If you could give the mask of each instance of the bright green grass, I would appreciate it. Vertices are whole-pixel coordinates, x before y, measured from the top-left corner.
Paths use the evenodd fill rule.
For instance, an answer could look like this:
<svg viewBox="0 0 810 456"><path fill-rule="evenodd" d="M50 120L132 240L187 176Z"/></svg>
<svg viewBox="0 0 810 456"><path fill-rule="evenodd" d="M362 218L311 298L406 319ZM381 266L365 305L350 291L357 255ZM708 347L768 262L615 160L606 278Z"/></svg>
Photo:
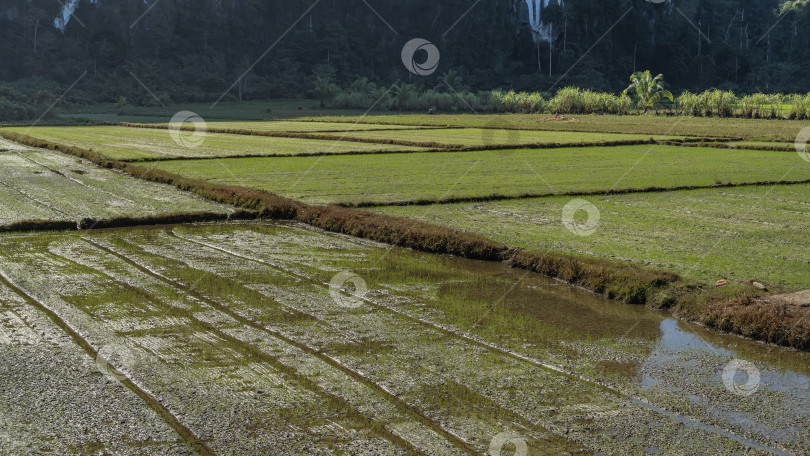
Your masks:
<svg viewBox="0 0 810 456"><path fill-rule="evenodd" d="M547 248L615 259L628 259L638 263L673 269L681 274L708 282L724 277L736 281L756 278L768 284L794 289L810 287L810 201L810 185L767 186L586 197L599 211L600 219L596 233L588 237L571 233L562 223L563 208L573 197L553 197L480 203L468 203L419 207L389 207L374 209L387 214L415 218L472 232L513 245L537 250ZM586 213L582 210L575 218L580 223L585 223Z"/></svg>
<svg viewBox="0 0 810 456"><path fill-rule="evenodd" d="M9 128L8 130L17 132L56 143L90 149L114 159L150 159L172 157L193 157L198 158L249 155L290 155L316 153L342 153L354 151L363 151L368 152L386 150L405 151L424 150L412 147L340 141L266 137L208 133L199 147L187 147L174 141L168 130L111 126L101 127L57 127ZM178 132L186 137L194 132Z"/></svg>
<svg viewBox="0 0 810 456"><path fill-rule="evenodd" d="M795 142L779 142L757 141L734 141L727 144L739 147L758 147L779 148L787 150L795 150L796 147Z"/></svg>
<svg viewBox="0 0 810 456"><path fill-rule="evenodd" d="M348 156L226 159L213 164L209 161L170 161L153 163L149 166L190 177L221 183L259 188L312 203L335 203L384 202L445 199L451 197L485 197L495 194L509 196L601 191L630 188L696 186L730 183L810 179L810 165L794 153L643 145L620 147L591 147L535 150L421 153Z"/></svg>
<svg viewBox="0 0 810 456"><path fill-rule="evenodd" d="M548 143L569 144L617 141L641 141L650 139L650 135L641 135L606 133L509 130L465 128L463 129L435 129L403 131L367 131L350 133L351 137L374 139L389 139L406 141L440 143L441 144L475 146L504 145L535 144ZM671 137L657 136L656 139L675 139L679 137Z"/></svg>
<svg viewBox="0 0 810 456"><path fill-rule="evenodd" d="M650 115L625 116L605 115L571 115L576 121L549 121L553 116L546 114L476 114L430 115L416 114L382 115L359 117L345 117L336 115L313 118L321 121L381 123L440 126L503 128L515 128L531 130L538 130L628 133L648 135L678 135L708 137L737 137L749 140L782 141L792 142L803 128L809 126L807 121L678 117L670 117Z"/></svg>

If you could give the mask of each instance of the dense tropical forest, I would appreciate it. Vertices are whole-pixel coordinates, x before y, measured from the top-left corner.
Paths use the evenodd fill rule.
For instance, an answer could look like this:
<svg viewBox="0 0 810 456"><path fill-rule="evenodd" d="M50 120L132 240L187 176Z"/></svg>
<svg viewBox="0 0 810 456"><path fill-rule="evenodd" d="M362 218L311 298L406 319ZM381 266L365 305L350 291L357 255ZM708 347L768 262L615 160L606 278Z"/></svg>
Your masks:
<svg viewBox="0 0 810 456"><path fill-rule="evenodd" d="M806 92L810 89L810 75L804 70L810 58L810 6L807 0L449 0L440 1L410 0L395 2L376 0L69 0L4 0L0 5L0 106L6 118L31 117L40 105L49 105L74 84L62 103L109 103L124 98L131 104L188 101L209 101L231 88L227 99L318 98L320 91L343 92L358 83L386 87L397 81L414 84L415 90L435 88L451 77L457 89L472 91L500 89L549 93L564 85L617 93L627 87L629 74L641 69L665 74L668 88L675 93L717 88L743 93ZM402 45L416 37L432 41L442 53L438 71L426 77L413 76L401 63Z"/></svg>

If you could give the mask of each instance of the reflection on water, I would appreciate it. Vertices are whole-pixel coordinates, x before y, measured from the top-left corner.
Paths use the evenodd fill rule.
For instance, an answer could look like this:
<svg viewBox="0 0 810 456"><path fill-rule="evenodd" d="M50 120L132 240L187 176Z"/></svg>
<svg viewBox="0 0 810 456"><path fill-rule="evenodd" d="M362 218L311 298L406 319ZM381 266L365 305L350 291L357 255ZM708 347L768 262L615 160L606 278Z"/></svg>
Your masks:
<svg viewBox="0 0 810 456"><path fill-rule="evenodd" d="M429 319L438 320L541 360L634 393L660 408L663 414L673 413L695 418L724 432L757 440L756 436L769 438L784 445L804 448L809 437L806 424L810 422L810 358L808 354L755 342L739 337L716 332L675 319L664 313L610 300L538 275L497 264L398 251L386 254L382 267L363 272L370 282L404 296L411 295L410 304ZM737 395L724 385L722 374L725 367L734 359L751 361L761 374L758 389L750 396ZM748 380L744 371L733 376L733 384L743 384Z"/></svg>
<svg viewBox="0 0 810 456"><path fill-rule="evenodd" d="M688 366L697 367L697 359L683 359L685 354L696 354L701 352L719 356L731 356L732 352L713 345L703 340L694 333L685 331L680 328L677 319L665 319L660 322L661 337L657 343L656 348L645 361L642 367L642 376L641 385L645 387L651 387L659 385L659 377L666 374L662 369L676 361L683 360L678 366Z"/></svg>
<svg viewBox="0 0 810 456"><path fill-rule="evenodd" d="M759 344L736 337L717 334L710 335L714 339L725 338L728 345L736 345L742 349L721 347L700 337L705 330L668 318L660 322L661 336L654 350L645 360L641 368L641 386L646 390L657 394L676 393L687 400L693 406L702 409L719 420L756 434L768 436L782 442L796 443L807 436L806 424L810 418L810 377L793 369L781 368L767 361L788 357L789 353L802 360L807 359L805 354ZM749 396L734 394L723 381L723 368L736 359L752 362L760 377L756 391ZM749 380L746 372L738 372L733 377L734 384L743 384Z"/></svg>
<svg viewBox="0 0 810 456"><path fill-rule="evenodd" d="M275 258L322 283L329 283L338 271L351 271L363 278L369 289L368 298L396 310L506 348L532 358L642 399L657 413L682 423L693 420L732 440L749 439L746 445L757 448L757 441L779 444L790 450L808 448L810 415L810 354L762 344L681 322L663 313L610 300L541 276L500 264L414 252L396 248L384 249L349 238L320 237L317 231L298 226L292 229L308 237L305 251L296 237L286 246L284 234L263 232L278 229L253 225L250 230L237 232L242 244L273 253ZM750 396L737 395L723 383L723 369L735 358L751 362L759 370L761 382ZM588 402L587 397L554 396L545 389L544 407L557 401ZM486 372L483 364L473 381L490 374L499 377L502 372ZM746 382L744 373L733 378L737 384ZM441 343L448 344L455 339L448 337ZM221 241L235 244L231 238Z"/></svg>
<svg viewBox="0 0 810 456"><path fill-rule="evenodd" d="M703 339L695 332L683 329L686 324L674 319L668 318L660 322L661 336L657 343L656 348L646 360L642 368L642 386L649 387L658 384L655 373L658 369L668 365L675 361L682 361L679 366L699 366L699 358L711 355L721 360L741 359L753 362L759 370L761 379L760 388L776 392L805 391L810 390L810 377L802 373L792 370L769 365L756 357L741 353L718 346ZM758 345L763 355L767 355L783 349L741 340L740 342L753 345ZM724 336L734 340L737 336ZM802 353L794 353L798 357L803 357ZM705 331L700 327L691 329Z"/></svg>

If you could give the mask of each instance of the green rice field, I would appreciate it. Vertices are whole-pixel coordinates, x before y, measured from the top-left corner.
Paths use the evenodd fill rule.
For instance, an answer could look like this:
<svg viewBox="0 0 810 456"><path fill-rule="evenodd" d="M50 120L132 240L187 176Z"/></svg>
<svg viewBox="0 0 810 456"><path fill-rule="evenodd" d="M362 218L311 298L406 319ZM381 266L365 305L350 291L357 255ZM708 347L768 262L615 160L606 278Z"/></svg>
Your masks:
<svg viewBox="0 0 810 456"><path fill-rule="evenodd" d="M357 142L252 136L235 137L231 135L223 134L205 133L205 141L198 142L193 132L178 131L188 142L174 140L167 129L151 129L114 126L102 126L100 127L53 127L11 128L7 130L66 145L91 149L110 158L122 160L139 160L177 158L205 158L250 155L285 155L388 151L417 151L425 149L405 146L362 143Z"/></svg>
<svg viewBox="0 0 810 456"><path fill-rule="evenodd" d="M172 161L147 163L151 167L210 182L258 188L315 204L336 203L350 204L369 203L395 203L456 198L481 198L597 192L654 187L665 188L765 181L789 182L810 179L810 167L796 153L638 145L632 146L465 152L450 152L284 158L252 158L221 160L214 166L205 161Z"/></svg>
<svg viewBox="0 0 810 456"><path fill-rule="evenodd" d="M377 130L352 133L350 137L369 139L387 139L467 146L494 146L532 144L572 144L629 141L646 141L650 139L679 139L683 137L655 135L656 136L590 132L566 132L498 129L459 128L457 129L425 129L418 131L383 131Z"/></svg>
<svg viewBox="0 0 810 456"><path fill-rule="evenodd" d="M715 137L738 138L755 141L778 141L793 142L799 131L808 125L807 121L721 118L675 117L648 115L615 116L611 115L575 115L557 118L553 116L540 114L471 114L415 115L411 114L395 115L388 114L359 117L331 116L323 116L304 118L308 120L353 122L406 125L485 128L501 126L505 128L515 128L529 130L617 133L651 135L678 135L700 137Z"/></svg>
<svg viewBox="0 0 810 456"><path fill-rule="evenodd" d="M233 131L177 140L167 129L124 126L0 127L0 256L0 454L155 455L478 455L601 454L708 454L789 455L810 453L810 293L810 162L794 150L733 149L716 141L743 138L733 146L790 145L800 122L594 115L545 121L538 116L384 116L261 120L262 105L254 102L228 118L223 110L208 126ZM708 139L700 148L673 143L599 147L598 142L651 139ZM171 108L137 109L139 116L161 118ZM305 132L348 137L343 142L306 138ZM444 143L435 150L386 143ZM630 289L635 302L605 290ZM250 131L292 134L284 138L246 134ZM97 230L87 219L112 219ZM516 147L536 143L565 147ZM115 117L101 108L94 116Z"/></svg>
<svg viewBox="0 0 810 456"><path fill-rule="evenodd" d="M807 287L810 268L810 239L806 235L810 229L810 184L681 191L647 194L643 193L586 197L598 210L598 228L591 236L580 236L568 230L560 221L563 208L573 198L561 197L410 207L388 207L373 209L382 213L418 219L482 234L509 244L535 250L551 249L633 262L678 271L705 282L712 282L722 277L736 281L754 279L790 289Z"/></svg>

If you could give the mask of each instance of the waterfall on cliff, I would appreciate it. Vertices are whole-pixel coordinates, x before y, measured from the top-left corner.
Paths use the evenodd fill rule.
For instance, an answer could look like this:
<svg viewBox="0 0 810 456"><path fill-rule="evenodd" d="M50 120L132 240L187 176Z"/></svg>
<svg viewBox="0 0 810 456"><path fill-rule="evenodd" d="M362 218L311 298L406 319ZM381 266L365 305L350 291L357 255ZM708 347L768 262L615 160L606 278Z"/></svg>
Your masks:
<svg viewBox="0 0 810 456"><path fill-rule="evenodd" d="M543 9L553 3L557 3L556 0L525 0L528 8L529 20L529 24L531 28L534 41L538 44L541 42L550 42L554 41L552 36L553 26L551 23L544 23L543 18ZM562 4L562 0L558 3Z"/></svg>
<svg viewBox="0 0 810 456"><path fill-rule="evenodd" d="M537 47L538 70L542 71L542 64L540 54L540 43L548 43L549 49L549 76L552 76L552 60L554 44L561 31L557 29L552 21L544 21L544 10L551 5L564 6L564 0L523 0L528 10L528 24L531 30L533 40Z"/></svg>
<svg viewBox="0 0 810 456"><path fill-rule="evenodd" d="M64 3L61 11L58 16L54 19L53 23L54 27L64 32L66 27L79 5L80 0L69 0ZM89 0L91 4L98 6L100 4L100 0Z"/></svg>

